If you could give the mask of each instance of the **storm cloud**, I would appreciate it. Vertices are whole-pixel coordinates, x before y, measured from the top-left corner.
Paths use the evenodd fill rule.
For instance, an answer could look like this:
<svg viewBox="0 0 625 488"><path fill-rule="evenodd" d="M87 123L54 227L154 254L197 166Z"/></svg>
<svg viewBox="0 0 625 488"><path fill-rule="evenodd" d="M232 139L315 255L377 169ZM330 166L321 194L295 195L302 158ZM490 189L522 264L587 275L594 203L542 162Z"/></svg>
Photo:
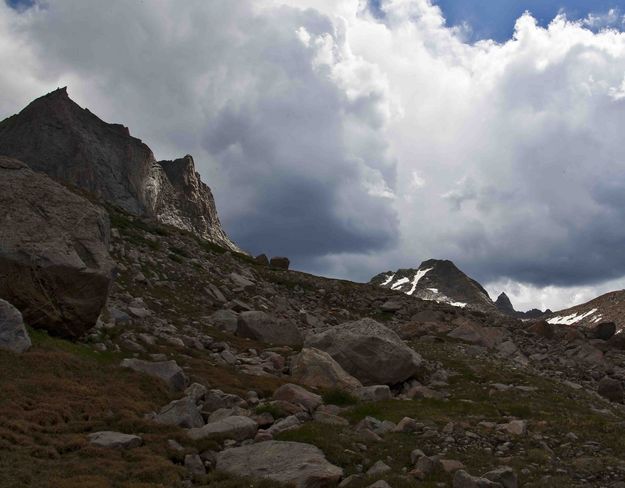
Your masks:
<svg viewBox="0 0 625 488"><path fill-rule="evenodd" d="M375 12L365 0L236 0L190 1L157 0L150 2L56 0L17 10L0 3L0 89L0 116L9 116L35 97L66 84L72 97L109 121L125 123L164 159L191 153L216 196L221 218L232 237L252 252L289 255L298 269L363 281L383 270L413 266L430 257L451 259L494 292L505 290L522 306L562 307L609 286L622 286L625 267L625 158L621 141L625 118L625 33L600 27L600 17L570 21L562 13L544 28L528 13L518 19L511 40L470 42L463 27L449 27L440 9L426 0L385 0L375 3Z"/></svg>

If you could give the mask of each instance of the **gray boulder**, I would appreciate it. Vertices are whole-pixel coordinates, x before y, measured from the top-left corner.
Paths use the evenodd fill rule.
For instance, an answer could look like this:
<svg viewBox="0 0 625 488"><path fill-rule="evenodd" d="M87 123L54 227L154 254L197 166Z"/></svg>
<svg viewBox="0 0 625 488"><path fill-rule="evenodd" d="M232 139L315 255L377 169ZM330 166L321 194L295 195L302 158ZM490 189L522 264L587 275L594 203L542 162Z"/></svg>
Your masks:
<svg viewBox="0 0 625 488"><path fill-rule="evenodd" d="M363 385L359 381L348 373L327 353L318 349L312 348L304 348L294 359L291 366L291 375L294 381L311 387L327 389L353 390L359 388Z"/></svg>
<svg viewBox="0 0 625 488"><path fill-rule="evenodd" d="M141 437L134 435L125 434L111 431L100 431L88 435L90 443L98 447L121 449L132 449L141 446L143 442Z"/></svg>
<svg viewBox="0 0 625 488"><path fill-rule="evenodd" d="M202 427L190 429L187 434L192 440L207 439L233 439L237 441L241 441L253 438L258 430L258 424L250 418L239 416L233 416L218 421L209 423Z"/></svg>
<svg viewBox="0 0 625 488"><path fill-rule="evenodd" d="M36 173L20 161L0 156L0 271L0 298L7 300L20 310L26 322L33 327L45 329L54 334L76 339L94 326L106 302L112 280L113 265L108 252L110 233L108 214L84 198L73 193L41 173Z"/></svg>
<svg viewBox="0 0 625 488"><path fill-rule="evenodd" d="M511 467L504 466L488 472L482 477L500 484L505 488L518 488L518 479L516 474Z"/></svg>
<svg viewBox="0 0 625 488"><path fill-rule="evenodd" d="M388 385L373 385L371 386L363 387L356 390L355 394L358 399L364 402L374 402L388 400L392 399L392 394L390 389Z"/></svg>
<svg viewBox="0 0 625 488"><path fill-rule="evenodd" d="M22 314L12 305L4 300L0 300L0 349L7 350L16 353L22 353L29 349L32 344L29 336L23 321Z"/></svg>
<svg viewBox="0 0 625 488"><path fill-rule="evenodd" d="M453 478L453 488L503 488L502 484L490 480L485 478L477 477L472 476L463 470L457 470Z"/></svg>
<svg viewBox="0 0 625 488"><path fill-rule="evenodd" d="M227 309L223 309L225 310L220 310L212 314L209 318L210 324L221 330L232 333L234 333L237 331L238 319L238 314L234 311Z"/></svg>
<svg viewBox="0 0 625 488"><path fill-rule="evenodd" d="M245 446L226 450L217 454L216 469L235 475L270 479L281 483L290 484L298 488L327 488L336 487L343 474L343 470L327 461L322 451L313 445L294 442L267 441L258 444Z"/></svg>
<svg viewBox="0 0 625 488"><path fill-rule="evenodd" d="M153 362L136 359L124 359L121 363L121 367L129 368L135 371L149 375L160 379L166 382L171 389L181 391L185 390L188 383L188 379L184 372L174 360Z"/></svg>
<svg viewBox="0 0 625 488"><path fill-rule="evenodd" d="M298 346L302 344L302 337L298 328L290 322L276 319L261 311L248 311L240 313L238 321L237 335L257 340L261 342L279 345Z"/></svg>
<svg viewBox="0 0 625 488"><path fill-rule="evenodd" d="M366 385L395 384L406 380L416 375L420 370L423 360L416 352L404 344L397 334L374 320L366 318L353 322L345 323L321 334L309 337L306 342L306 347L312 347L325 351L350 374Z"/></svg>
<svg viewBox="0 0 625 488"><path fill-rule="evenodd" d="M195 428L204 426L204 420L198 409L194 400L192 397L185 397L181 399L173 401L161 409L155 419L159 423L167 425L173 425L185 428Z"/></svg>
<svg viewBox="0 0 625 488"><path fill-rule="evenodd" d="M310 392L299 385L291 384L284 384L274 392L273 399L301 405L311 412L312 412L323 403L322 398L318 395Z"/></svg>

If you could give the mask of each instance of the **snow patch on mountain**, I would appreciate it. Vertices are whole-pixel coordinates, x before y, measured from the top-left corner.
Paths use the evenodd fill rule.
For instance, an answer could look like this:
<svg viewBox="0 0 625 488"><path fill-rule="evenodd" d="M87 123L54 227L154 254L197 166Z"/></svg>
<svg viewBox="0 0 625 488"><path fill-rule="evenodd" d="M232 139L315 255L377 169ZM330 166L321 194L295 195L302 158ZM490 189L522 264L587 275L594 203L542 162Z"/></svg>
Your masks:
<svg viewBox="0 0 625 488"><path fill-rule="evenodd" d="M577 323L595 314L598 310L594 308L587 312L581 314L575 313L569 315L563 316L556 316L551 318L546 321L551 324L568 325L572 325ZM595 322L601 319L601 314L597 317L591 317L588 321Z"/></svg>

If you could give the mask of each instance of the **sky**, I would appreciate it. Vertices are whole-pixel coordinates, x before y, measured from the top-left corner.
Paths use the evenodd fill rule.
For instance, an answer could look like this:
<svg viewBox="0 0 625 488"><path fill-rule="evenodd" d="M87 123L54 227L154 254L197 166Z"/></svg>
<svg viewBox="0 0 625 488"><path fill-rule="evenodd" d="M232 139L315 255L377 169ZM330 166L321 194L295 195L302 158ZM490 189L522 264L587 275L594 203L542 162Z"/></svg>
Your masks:
<svg viewBox="0 0 625 488"><path fill-rule="evenodd" d="M380 272L417 265L428 258L450 259L485 286L494 298L504 290L520 311L534 307L558 310L625 286L625 157L621 140L625 121L625 1L473 0L225 0L147 1L107 0L11 0L0 4L0 119L17 112L34 98L64 85L73 99L107 121L122 123L154 150L157 159L171 159L189 153L213 191L224 227L234 240L250 252L289 256L295 269L364 282Z"/></svg>

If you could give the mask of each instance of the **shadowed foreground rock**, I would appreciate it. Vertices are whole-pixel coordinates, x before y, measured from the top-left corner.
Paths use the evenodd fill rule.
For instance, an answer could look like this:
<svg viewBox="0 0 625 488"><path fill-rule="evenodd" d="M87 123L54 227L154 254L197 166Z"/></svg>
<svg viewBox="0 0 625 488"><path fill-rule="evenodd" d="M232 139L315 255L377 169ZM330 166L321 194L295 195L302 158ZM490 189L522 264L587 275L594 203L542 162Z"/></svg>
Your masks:
<svg viewBox="0 0 625 488"><path fill-rule="evenodd" d="M108 296L112 277L112 263L108 254L109 236L109 220L106 212L42 174L34 172L20 161L0 156L0 268L0 298L6 299L22 312L25 321L31 326L45 329L54 334L72 338L79 337L94 326Z"/></svg>
<svg viewBox="0 0 625 488"><path fill-rule="evenodd" d="M417 374L422 363L421 357L413 350L404 344L397 334L374 320L366 318L355 322L345 323L338 327L307 339L306 346L316 348L326 352L341 365L343 369L366 385L393 384L406 380Z"/></svg>
<svg viewBox="0 0 625 488"><path fill-rule="evenodd" d="M9 303L0 299L0 349L11 351L16 353L20 353L24 352L32 346L30 338L23 322L21 313Z"/></svg>
<svg viewBox="0 0 625 488"><path fill-rule="evenodd" d="M321 450L312 445L294 442L267 441L257 444L226 450L217 454L217 461L216 466L218 470L237 475L271 479L283 483L291 483L297 488L327 488L336 487L343 474L342 469L329 463Z"/></svg>

